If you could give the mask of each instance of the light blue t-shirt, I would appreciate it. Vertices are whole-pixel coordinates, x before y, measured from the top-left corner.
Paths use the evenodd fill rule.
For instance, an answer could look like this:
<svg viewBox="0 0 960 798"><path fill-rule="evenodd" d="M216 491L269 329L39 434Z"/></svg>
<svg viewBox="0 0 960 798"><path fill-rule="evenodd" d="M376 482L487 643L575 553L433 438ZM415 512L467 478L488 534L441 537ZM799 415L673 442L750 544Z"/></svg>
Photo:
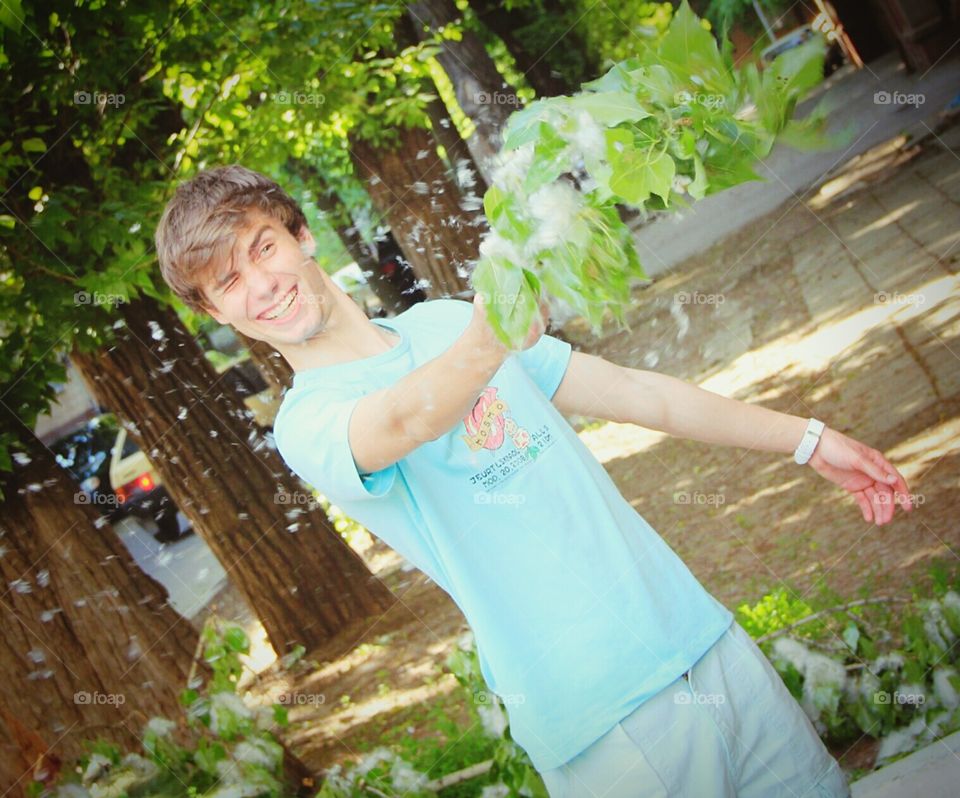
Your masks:
<svg viewBox="0 0 960 798"><path fill-rule="evenodd" d="M294 472L432 578L458 604L474 633L483 674L491 690L504 697L513 739L526 750L539 772L562 765L598 739L635 708L679 677L717 641L733 620L731 612L705 590L680 559L620 493L613 481L550 400L560 383L572 352L569 344L546 334L536 345L507 359L482 391L472 412L440 438L422 445L391 466L371 474L359 475L348 444L348 419L360 396L389 385L446 350L466 328L474 312L470 302L439 299L421 303L393 318L372 320L399 333L402 339L388 351L354 361L297 372L276 419L274 432L280 454Z"/></svg>

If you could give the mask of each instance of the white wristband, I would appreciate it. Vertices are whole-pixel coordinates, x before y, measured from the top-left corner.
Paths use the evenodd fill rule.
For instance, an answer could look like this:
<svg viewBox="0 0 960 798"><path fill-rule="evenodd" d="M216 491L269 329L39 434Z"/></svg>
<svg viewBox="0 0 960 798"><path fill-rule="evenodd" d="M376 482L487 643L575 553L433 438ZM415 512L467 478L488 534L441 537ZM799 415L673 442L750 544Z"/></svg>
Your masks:
<svg viewBox="0 0 960 798"><path fill-rule="evenodd" d="M825 425L822 421L810 418L806 429L802 439L794 453L794 459L797 464L802 465L807 463L812 455L818 444Z"/></svg>

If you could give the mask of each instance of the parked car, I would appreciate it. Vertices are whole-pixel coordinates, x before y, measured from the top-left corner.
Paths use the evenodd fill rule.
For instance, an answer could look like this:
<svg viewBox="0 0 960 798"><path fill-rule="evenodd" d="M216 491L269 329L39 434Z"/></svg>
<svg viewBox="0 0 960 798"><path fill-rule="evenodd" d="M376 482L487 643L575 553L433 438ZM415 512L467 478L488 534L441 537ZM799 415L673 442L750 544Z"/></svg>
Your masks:
<svg viewBox="0 0 960 798"><path fill-rule="evenodd" d="M100 513L113 521L129 516L153 519L158 529L154 536L161 542L170 542L181 537L177 508L162 485L159 476L113 414L108 413L97 416L55 442L51 448L59 465L72 474L78 485L75 502L91 504Z"/></svg>
<svg viewBox="0 0 960 798"><path fill-rule="evenodd" d="M50 447L58 464L72 475L78 485L75 501L94 505L102 514L112 518L118 517L118 509L109 479L110 455L117 433L116 419L108 413L91 419L80 427L55 441Z"/></svg>
<svg viewBox="0 0 960 798"><path fill-rule="evenodd" d="M112 447L109 471L109 481L119 507L124 513L143 518L153 518L158 528L155 538L162 542L172 542L182 537L178 515L178 509L163 486L160 476L124 428L120 426Z"/></svg>

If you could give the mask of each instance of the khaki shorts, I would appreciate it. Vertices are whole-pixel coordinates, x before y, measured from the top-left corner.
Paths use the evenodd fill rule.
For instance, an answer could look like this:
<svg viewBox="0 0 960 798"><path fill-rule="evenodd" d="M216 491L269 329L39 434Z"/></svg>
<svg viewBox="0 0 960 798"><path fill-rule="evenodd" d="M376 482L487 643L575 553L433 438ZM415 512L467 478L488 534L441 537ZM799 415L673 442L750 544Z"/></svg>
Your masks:
<svg viewBox="0 0 960 798"><path fill-rule="evenodd" d="M541 773L551 798L802 798L849 798L850 791L843 773L825 747L808 717L787 689L778 673L743 628L735 622L684 676L641 705L580 754L561 766Z"/></svg>

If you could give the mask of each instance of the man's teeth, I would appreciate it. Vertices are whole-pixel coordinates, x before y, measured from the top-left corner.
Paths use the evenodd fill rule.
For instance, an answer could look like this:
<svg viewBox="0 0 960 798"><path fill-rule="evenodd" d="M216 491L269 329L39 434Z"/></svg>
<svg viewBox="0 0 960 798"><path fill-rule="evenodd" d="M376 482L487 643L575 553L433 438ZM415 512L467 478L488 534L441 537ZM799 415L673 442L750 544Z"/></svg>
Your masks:
<svg viewBox="0 0 960 798"><path fill-rule="evenodd" d="M263 317L268 320L273 320L285 314L292 304L296 294L296 290L291 290L285 302L274 312Z"/></svg>

